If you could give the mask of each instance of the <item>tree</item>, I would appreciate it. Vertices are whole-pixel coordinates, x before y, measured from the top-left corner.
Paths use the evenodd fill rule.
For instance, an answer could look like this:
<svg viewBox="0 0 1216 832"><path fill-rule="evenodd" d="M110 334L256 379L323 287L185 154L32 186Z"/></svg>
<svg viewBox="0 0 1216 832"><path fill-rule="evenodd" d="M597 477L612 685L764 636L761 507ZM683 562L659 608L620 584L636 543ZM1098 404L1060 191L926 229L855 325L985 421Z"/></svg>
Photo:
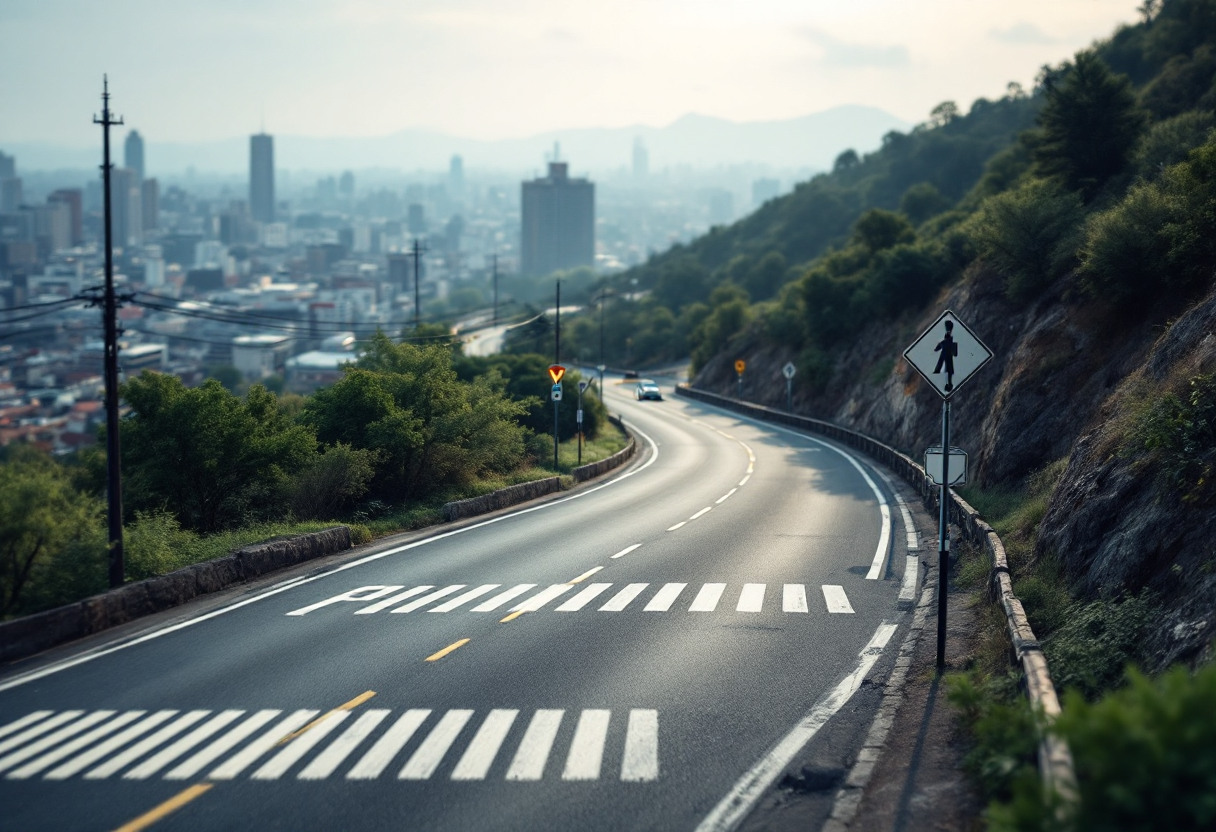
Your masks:
<svg viewBox="0 0 1216 832"><path fill-rule="evenodd" d="M931 217L948 209L951 205L951 201L929 182L921 182L909 188L901 198L899 210L908 217L913 224L918 226Z"/></svg>
<svg viewBox="0 0 1216 832"><path fill-rule="evenodd" d="M1070 189L1080 191L1086 200L1092 199L1105 182L1123 169L1146 124L1146 116L1137 108L1130 82L1126 76L1115 75L1094 52L1080 52L1060 82L1045 85L1046 102L1039 116L1040 132L1033 138L1035 159L1041 174L1057 179Z"/></svg>
<svg viewBox="0 0 1216 832"><path fill-rule="evenodd" d="M122 423L123 468L127 478L128 507L130 511L169 508L187 528L208 532L241 523L249 514L264 515L281 511L275 499L278 488L316 455L316 437L309 428L291 423L281 412L276 397L261 385L254 385L242 400L211 378L199 388L188 388L175 376L146 371L122 386L122 395L133 411Z"/></svg>
<svg viewBox="0 0 1216 832"><path fill-rule="evenodd" d="M8 460L0 464L0 618L28 607L26 602L31 590L53 562L64 557L74 545L91 551L80 553L92 558L97 580L103 577L105 544L101 534L103 506L100 501L74 489L68 471L45 454L30 446L21 446L10 451ZM89 578L78 569L70 577L80 581ZM86 586L84 594L98 590L102 586Z"/></svg>
<svg viewBox="0 0 1216 832"><path fill-rule="evenodd" d="M959 117L959 111L955 101L944 101L933 108L930 113L930 125L933 127L943 127Z"/></svg>
<svg viewBox="0 0 1216 832"><path fill-rule="evenodd" d="M833 171L837 173L849 170L860 164L860 160L856 151L852 149L847 149L838 155L835 160L833 167Z"/></svg>
<svg viewBox="0 0 1216 832"><path fill-rule="evenodd" d="M860 244L871 254L892 247L901 242L910 242L916 236L907 218L890 211L874 208L861 215L854 226L853 235L854 241Z"/></svg>

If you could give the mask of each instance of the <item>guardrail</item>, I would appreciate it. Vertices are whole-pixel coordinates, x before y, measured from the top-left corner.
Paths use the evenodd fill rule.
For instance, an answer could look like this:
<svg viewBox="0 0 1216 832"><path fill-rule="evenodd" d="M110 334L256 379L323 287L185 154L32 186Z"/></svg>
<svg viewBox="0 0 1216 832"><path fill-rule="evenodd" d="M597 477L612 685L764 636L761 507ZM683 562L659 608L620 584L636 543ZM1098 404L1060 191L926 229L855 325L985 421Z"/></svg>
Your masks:
<svg viewBox="0 0 1216 832"><path fill-rule="evenodd" d="M1041 647L1031 628L1021 602L1014 593L1004 545L992 527L981 519L977 511L951 491L948 515L966 539L984 547L992 565L989 577L990 600L1002 604L1015 656L1023 671L1028 699L1049 724L1060 714L1060 705ZM941 492L927 477L923 468L908 456L871 437L827 421L802 416L696 389L686 385L677 385L677 394L766 421L786 425L822 435L863 452L885 465L915 489L929 509L937 511ZM1066 804L1075 801L1077 793L1075 770L1067 743L1045 730L1040 737L1038 752L1039 771L1045 786L1061 797Z"/></svg>

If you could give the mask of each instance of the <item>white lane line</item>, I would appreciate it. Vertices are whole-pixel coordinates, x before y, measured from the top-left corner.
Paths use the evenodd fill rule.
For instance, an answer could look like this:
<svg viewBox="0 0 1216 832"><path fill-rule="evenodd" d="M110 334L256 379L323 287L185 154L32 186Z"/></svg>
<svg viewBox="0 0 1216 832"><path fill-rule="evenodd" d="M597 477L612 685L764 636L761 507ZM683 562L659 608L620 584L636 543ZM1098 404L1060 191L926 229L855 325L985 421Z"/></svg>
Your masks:
<svg viewBox="0 0 1216 832"><path fill-rule="evenodd" d="M567 583L552 585L511 608L511 612L522 611L533 612L539 610L551 601L573 589L574 585Z"/></svg>
<svg viewBox="0 0 1216 832"><path fill-rule="evenodd" d="M390 709L372 709L361 715L359 719L300 772L297 778L303 780L322 780L331 775L337 768L374 730L390 713Z"/></svg>
<svg viewBox="0 0 1216 832"><path fill-rule="evenodd" d="M556 709L539 709L534 714L505 776L507 781L537 781L541 779L564 714L564 710Z"/></svg>
<svg viewBox="0 0 1216 832"><path fill-rule="evenodd" d="M851 614L855 612L850 603L843 587L839 585L822 585L822 590L826 604L829 613L838 613Z"/></svg>
<svg viewBox="0 0 1216 832"><path fill-rule="evenodd" d="M455 598L433 608L428 612L437 613L444 613L456 609L466 603L492 591L502 585L499 584L489 584L480 586L461 594Z"/></svg>
<svg viewBox="0 0 1216 832"><path fill-rule="evenodd" d="M49 731L84 714L84 710L68 710L60 713L27 729L20 733L7 739L0 743L0 753L21 745L28 741Z"/></svg>
<svg viewBox="0 0 1216 832"><path fill-rule="evenodd" d="M875 469L876 473L882 478L891 491L900 510L906 535L907 549L912 550L919 550L919 535L914 524L908 505L889 476L880 469Z"/></svg>
<svg viewBox="0 0 1216 832"><path fill-rule="evenodd" d="M323 720L292 740L276 754L253 773L250 779L259 780L276 780L286 773L290 768L329 734L336 729L351 715L350 711L329 711Z"/></svg>
<svg viewBox="0 0 1216 832"><path fill-rule="evenodd" d="M394 606L403 601L434 589L434 585L420 585L412 588L402 593L397 594L371 605L356 610L354 614L359 615L363 615L374 614Z"/></svg>
<svg viewBox="0 0 1216 832"><path fill-rule="evenodd" d="M61 780L66 779L83 770L95 762L104 758L114 751L178 714L177 710L163 710L149 716L97 746L75 757L44 775L45 780Z"/></svg>
<svg viewBox="0 0 1216 832"><path fill-rule="evenodd" d="M750 479L751 474L749 472L748 475L743 478L738 484L738 488L739 487L745 486Z"/></svg>
<svg viewBox="0 0 1216 832"><path fill-rule="evenodd" d="M0 738L21 729L32 723L50 716L55 712L48 710L42 710L33 712L19 719L0 728Z"/></svg>
<svg viewBox="0 0 1216 832"><path fill-rule="evenodd" d="M689 608L689 612L714 612L726 585L726 583L705 583Z"/></svg>
<svg viewBox="0 0 1216 832"><path fill-rule="evenodd" d="M644 607L644 611L668 611L676 599L687 585L686 583L668 583L663 586Z"/></svg>
<svg viewBox="0 0 1216 832"><path fill-rule="evenodd" d="M682 521L665 530L669 532L677 530L686 525L687 521Z"/></svg>
<svg viewBox="0 0 1216 832"><path fill-rule="evenodd" d="M431 713L431 709L409 709L375 743L346 775L347 780L371 780L377 778L428 717Z"/></svg>
<svg viewBox="0 0 1216 832"><path fill-rule="evenodd" d="M7 774L7 779L26 779L46 769L77 751L145 715L146 711L141 710L126 712L34 759Z"/></svg>
<svg viewBox="0 0 1216 832"><path fill-rule="evenodd" d="M299 709L278 722L239 752L209 773L208 780L229 780L234 778L264 755L274 749L284 738L310 722L321 712L316 709ZM318 730L326 723L322 723L312 730ZM308 732L297 739L306 737Z"/></svg>
<svg viewBox="0 0 1216 832"><path fill-rule="evenodd" d="M466 585L452 585L439 589L391 611L391 613L408 613L414 611L435 601L453 594L466 587Z"/></svg>
<svg viewBox="0 0 1216 832"><path fill-rule="evenodd" d="M737 605L736 610L740 612L760 612L762 611L766 585L762 583L746 583L742 590Z"/></svg>
<svg viewBox="0 0 1216 832"><path fill-rule="evenodd" d="M871 640L861 652L858 666L844 678L800 720L776 745L741 778L697 827L695 832L730 832L741 822L756 802L806 744L831 717L845 705L860 686L862 681L877 660L898 626L884 623L880 625Z"/></svg>
<svg viewBox="0 0 1216 832"><path fill-rule="evenodd" d="M6 771L24 761L41 753L46 750L100 722L113 716L117 712L112 710L103 710L90 713L70 723L56 731L29 745L11 752L0 759L0 772Z"/></svg>
<svg viewBox="0 0 1216 832"><path fill-rule="evenodd" d="M445 713L423 742L418 747L397 776L403 780L426 780L432 775L474 712L468 709L453 709Z"/></svg>
<svg viewBox="0 0 1216 832"><path fill-rule="evenodd" d="M569 612L572 611L579 611L591 601L610 587L612 583L593 583L588 585L579 593L555 609L558 611Z"/></svg>
<svg viewBox="0 0 1216 832"><path fill-rule="evenodd" d="M884 577L887 569L887 561L890 549L891 527L891 512L888 504L880 497L881 526L879 543L869 571L866 576L866 580L878 580Z"/></svg>
<svg viewBox="0 0 1216 832"><path fill-rule="evenodd" d="M494 709L488 714L454 769L450 779L456 780L484 780L506 737L519 713L518 709Z"/></svg>
<svg viewBox="0 0 1216 832"><path fill-rule="evenodd" d="M486 602L476 607L472 608L472 612L488 612L496 610L500 607L517 597L535 588L538 585L532 584L520 584L494 596Z"/></svg>
<svg viewBox="0 0 1216 832"><path fill-rule="evenodd" d="M587 709L582 711L571 745L562 776L562 780L595 780L599 778L604 748L611 715L611 710Z"/></svg>
<svg viewBox="0 0 1216 832"><path fill-rule="evenodd" d="M638 549L643 544L637 543L629 546L617 553L611 556L611 559L617 559Z"/></svg>
<svg viewBox="0 0 1216 832"><path fill-rule="evenodd" d="M657 780L659 775L658 742L658 710L644 709L631 709L628 723L621 772L621 780L628 782L649 782Z"/></svg>
<svg viewBox="0 0 1216 832"><path fill-rule="evenodd" d="M382 597L403 588L402 586L372 585L353 589L343 593L286 613L287 616L302 616L329 605L342 602L367 601Z"/></svg>
<svg viewBox="0 0 1216 832"><path fill-rule="evenodd" d="M103 779L118 771L187 728L204 718L212 712L208 710L194 710L183 715L165 727L85 774L83 779Z"/></svg>
<svg viewBox="0 0 1216 832"><path fill-rule="evenodd" d="M615 612L624 610L649 584L645 583L634 583L628 585L619 592L599 609L601 611Z"/></svg>
<svg viewBox="0 0 1216 832"><path fill-rule="evenodd" d="M790 613L809 613L809 608L804 584L785 584L783 588L783 612Z"/></svg>
<svg viewBox="0 0 1216 832"><path fill-rule="evenodd" d="M737 492L738 488L732 488L729 492L715 501L715 504L720 504L722 503L735 493Z"/></svg>
<svg viewBox="0 0 1216 832"><path fill-rule="evenodd" d="M651 455L641 465L603 483L560 499L515 511L366 556L335 567L328 571L289 582L228 606L202 614L194 618L156 629L125 642L97 648L86 653L15 676L0 683L1 692L196 625L296 588L396 554L538 511L547 510L590 495L623 482L651 467L659 458L658 444L644 431L631 423L628 425L651 446Z"/></svg>
<svg viewBox="0 0 1216 832"><path fill-rule="evenodd" d="M282 712L278 709L265 709L258 712L165 774L165 779L176 780L190 778L243 741L257 730L263 727ZM136 779L136 773L141 771L142 765L128 773L125 778Z"/></svg>
<svg viewBox="0 0 1216 832"><path fill-rule="evenodd" d="M905 560L905 567L898 599L901 604L908 605L914 604L916 592L919 581L919 558L915 555L906 555Z"/></svg>
<svg viewBox="0 0 1216 832"><path fill-rule="evenodd" d="M712 506L709 506L702 509L690 517L690 521L698 519L706 514L712 510Z"/></svg>

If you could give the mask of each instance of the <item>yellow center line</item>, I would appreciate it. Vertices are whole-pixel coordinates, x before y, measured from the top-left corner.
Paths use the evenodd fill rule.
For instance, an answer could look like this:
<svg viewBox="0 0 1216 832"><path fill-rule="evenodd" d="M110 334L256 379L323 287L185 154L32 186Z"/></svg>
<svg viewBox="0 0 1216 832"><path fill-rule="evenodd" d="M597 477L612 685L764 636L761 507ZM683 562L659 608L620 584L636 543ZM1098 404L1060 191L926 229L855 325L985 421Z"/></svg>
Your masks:
<svg viewBox="0 0 1216 832"><path fill-rule="evenodd" d="M501 618L500 623L506 623L511 621L517 618L526 612L526 610L518 610L511 613L502 619Z"/></svg>
<svg viewBox="0 0 1216 832"><path fill-rule="evenodd" d="M471 638L463 638L437 652L426 658L427 663L439 660L469 642Z"/></svg>
<svg viewBox="0 0 1216 832"><path fill-rule="evenodd" d="M337 712L351 710L365 702L377 694L369 690L349 701L327 712L303 727L279 740L277 744L282 745L312 729L323 722Z"/></svg>
<svg viewBox="0 0 1216 832"><path fill-rule="evenodd" d="M574 579L568 582L570 584L576 584L582 581L600 571L605 567L602 566L598 566L590 569Z"/></svg>
<svg viewBox="0 0 1216 832"><path fill-rule="evenodd" d="M213 784L209 783L200 783L190 787L137 818L118 828L115 832L139 832L151 826L163 818L205 793L212 788Z"/></svg>

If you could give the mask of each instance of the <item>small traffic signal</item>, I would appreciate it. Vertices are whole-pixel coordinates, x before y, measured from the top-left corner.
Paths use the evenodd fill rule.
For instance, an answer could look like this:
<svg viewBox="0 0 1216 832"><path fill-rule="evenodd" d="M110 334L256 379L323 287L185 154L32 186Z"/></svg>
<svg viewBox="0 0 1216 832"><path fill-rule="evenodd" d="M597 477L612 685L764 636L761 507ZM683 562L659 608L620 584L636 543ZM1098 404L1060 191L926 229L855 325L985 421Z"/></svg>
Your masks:
<svg viewBox="0 0 1216 832"><path fill-rule="evenodd" d="M555 364L549 366L548 371L549 374L553 383L556 384L560 383L565 373L566 369L563 365Z"/></svg>

